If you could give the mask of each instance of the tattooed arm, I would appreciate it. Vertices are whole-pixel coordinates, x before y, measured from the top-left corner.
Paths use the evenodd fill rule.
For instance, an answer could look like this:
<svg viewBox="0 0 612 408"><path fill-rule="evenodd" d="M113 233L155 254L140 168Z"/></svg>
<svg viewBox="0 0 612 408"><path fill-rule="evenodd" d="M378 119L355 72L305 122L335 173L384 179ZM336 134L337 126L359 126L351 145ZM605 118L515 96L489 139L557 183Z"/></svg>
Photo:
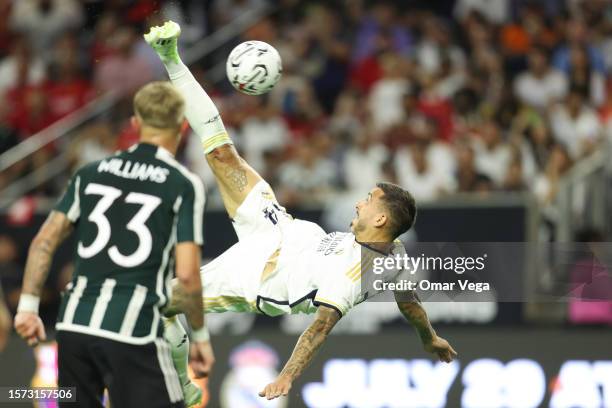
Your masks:
<svg viewBox="0 0 612 408"><path fill-rule="evenodd" d="M26 264L23 284L22 289L22 293L40 296L45 281L47 277L54 254L57 248L72 231L72 224L64 213L57 211L52 211L34 239L30 246Z"/></svg>
<svg viewBox="0 0 612 408"><path fill-rule="evenodd" d="M457 355L455 351L446 340L437 335L431 324L416 292L401 292L395 292L395 298L399 309L402 314L415 328L421 340L426 351L436 355L440 361L449 362L453 360Z"/></svg>
<svg viewBox="0 0 612 408"><path fill-rule="evenodd" d="M15 317L15 328L19 335L28 341L28 344L33 345L46 338L43 324L38 315L38 300L41 294L44 283L47 277L54 254L59 244L65 240L72 230L72 224L64 213L53 210L30 245L26 264L18 313Z"/></svg>
<svg viewBox="0 0 612 408"><path fill-rule="evenodd" d="M312 360L314 356L325 340L335 324L339 321L340 317L337 311L331 308L321 305L318 310L315 321L308 327L300 337L289 360L277 378L275 382L267 385L259 394L262 397L266 397L268 400L287 395L291 387L294 380L299 377Z"/></svg>

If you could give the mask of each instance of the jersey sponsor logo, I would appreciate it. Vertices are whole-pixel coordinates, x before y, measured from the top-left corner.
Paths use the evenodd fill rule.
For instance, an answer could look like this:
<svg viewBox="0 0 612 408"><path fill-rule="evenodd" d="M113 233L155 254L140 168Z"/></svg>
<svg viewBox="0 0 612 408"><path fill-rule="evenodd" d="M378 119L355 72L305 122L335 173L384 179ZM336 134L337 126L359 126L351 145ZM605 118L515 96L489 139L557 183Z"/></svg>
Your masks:
<svg viewBox="0 0 612 408"><path fill-rule="evenodd" d="M100 162L97 169L98 173L109 173L119 177L143 181L151 181L157 183L163 183L166 181L169 174L169 169L145 163L134 162L117 158L111 158Z"/></svg>
<svg viewBox="0 0 612 408"><path fill-rule="evenodd" d="M344 248L337 248L341 243L345 237L346 234L334 232L327 235L322 239L317 248L317 252L322 252L326 256L332 254L339 255L344 252Z"/></svg>

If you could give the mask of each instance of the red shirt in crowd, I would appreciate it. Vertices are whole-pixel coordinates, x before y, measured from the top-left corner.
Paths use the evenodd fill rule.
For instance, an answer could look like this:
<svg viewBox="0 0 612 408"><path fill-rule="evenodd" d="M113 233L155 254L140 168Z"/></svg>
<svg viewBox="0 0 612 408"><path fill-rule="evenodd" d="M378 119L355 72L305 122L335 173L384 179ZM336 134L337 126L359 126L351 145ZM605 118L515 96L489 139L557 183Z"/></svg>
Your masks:
<svg viewBox="0 0 612 408"><path fill-rule="evenodd" d="M438 133L440 136L441 140L449 142L452 141L453 135L453 107L449 100L437 97L423 97L419 100L417 108L420 113L436 122L438 126Z"/></svg>
<svg viewBox="0 0 612 408"><path fill-rule="evenodd" d="M24 86L9 90L6 95L6 100L8 100L11 106L8 117L11 127L15 130L22 141L52 124L54 120L48 108L44 87L38 86Z"/></svg>
<svg viewBox="0 0 612 408"><path fill-rule="evenodd" d="M55 82L49 81L45 86L45 90L49 107L53 120L58 120L77 110L91 100L94 95L93 88L88 81L81 79L75 79L69 82Z"/></svg>

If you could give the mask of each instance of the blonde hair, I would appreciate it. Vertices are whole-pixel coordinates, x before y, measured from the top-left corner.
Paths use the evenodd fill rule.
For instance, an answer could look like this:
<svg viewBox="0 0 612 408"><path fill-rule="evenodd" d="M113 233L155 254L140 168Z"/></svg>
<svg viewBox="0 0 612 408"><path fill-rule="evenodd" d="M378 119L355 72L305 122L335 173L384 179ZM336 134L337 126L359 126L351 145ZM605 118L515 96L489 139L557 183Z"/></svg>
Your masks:
<svg viewBox="0 0 612 408"><path fill-rule="evenodd" d="M183 98L175 87L170 83L166 81L158 81L149 83L141 88L134 97L133 104L135 114L142 120L142 124L148 126L163 129L179 129L184 120L185 102Z"/></svg>

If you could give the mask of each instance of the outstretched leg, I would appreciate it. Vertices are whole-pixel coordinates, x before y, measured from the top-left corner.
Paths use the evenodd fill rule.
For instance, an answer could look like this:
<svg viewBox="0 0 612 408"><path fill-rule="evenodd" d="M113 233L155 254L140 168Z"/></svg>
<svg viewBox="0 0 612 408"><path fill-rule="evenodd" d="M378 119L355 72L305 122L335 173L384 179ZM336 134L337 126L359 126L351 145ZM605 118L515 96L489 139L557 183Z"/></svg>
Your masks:
<svg viewBox="0 0 612 408"><path fill-rule="evenodd" d="M181 93L186 101L185 114L192 128L201 139L207 160L216 178L225 207L230 217L234 218L236 211L254 187L264 179L240 157L226 131L216 106L179 57L177 46L177 40L180 34L180 26L172 22L166 22L163 26L151 28L150 32L145 35L145 39L159 55L169 75L171 81Z"/></svg>
<svg viewBox="0 0 612 408"><path fill-rule="evenodd" d="M194 384L190 379L188 375L188 362L190 342L185 330L178 319L178 315L168 318L163 318L164 326L164 336L170 347L172 359L179 378L180 383L182 387L184 396L185 404L188 407L199 405L202 399L202 390Z"/></svg>

